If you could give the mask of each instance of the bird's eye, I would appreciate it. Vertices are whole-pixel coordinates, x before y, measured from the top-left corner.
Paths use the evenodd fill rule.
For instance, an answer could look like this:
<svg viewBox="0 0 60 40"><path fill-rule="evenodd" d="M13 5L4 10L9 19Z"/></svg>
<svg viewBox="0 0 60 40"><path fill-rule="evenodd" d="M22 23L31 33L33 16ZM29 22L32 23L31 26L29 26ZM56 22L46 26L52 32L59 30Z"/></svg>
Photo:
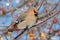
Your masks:
<svg viewBox="0 0 60 40"><path fill-rule="evenodd" d="M38 16L38 14L36 13L33 15Z"/></svg>

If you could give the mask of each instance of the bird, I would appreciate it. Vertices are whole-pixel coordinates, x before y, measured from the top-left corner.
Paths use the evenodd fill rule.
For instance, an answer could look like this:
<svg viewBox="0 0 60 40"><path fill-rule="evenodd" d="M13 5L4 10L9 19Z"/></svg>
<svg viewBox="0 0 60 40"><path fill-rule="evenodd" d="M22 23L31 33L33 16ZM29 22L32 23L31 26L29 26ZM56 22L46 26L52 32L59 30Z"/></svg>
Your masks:
<svg viewBox="0 0 60 40"><path fill-rule="evenodd" d="M33 7L29 9L28 10L25 15L26 15L25 19L21 22L17 24L17 28L19 29L23 29L27 27L27 25L29 29L31 27L36 23L38 12L38 10L34 7Z"/></svg>

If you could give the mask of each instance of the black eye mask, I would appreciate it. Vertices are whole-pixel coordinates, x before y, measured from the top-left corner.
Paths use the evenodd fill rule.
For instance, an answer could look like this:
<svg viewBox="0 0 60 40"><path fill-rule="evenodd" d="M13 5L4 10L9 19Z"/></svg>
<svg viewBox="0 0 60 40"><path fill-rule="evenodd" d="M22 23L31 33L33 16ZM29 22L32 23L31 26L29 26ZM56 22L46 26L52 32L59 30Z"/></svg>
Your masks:
<svg viewBox="0 0 60 40"><path fill-rule="evenodd" d="M37 17L39 15L37 14L33 14Z"/></svg>
<svg viewBox="0 0 60 40"><path fill-rule="evenodd" d="M35 11L33 12L36 14L34 14L37 18L38 14L36 11Z"/></svg>

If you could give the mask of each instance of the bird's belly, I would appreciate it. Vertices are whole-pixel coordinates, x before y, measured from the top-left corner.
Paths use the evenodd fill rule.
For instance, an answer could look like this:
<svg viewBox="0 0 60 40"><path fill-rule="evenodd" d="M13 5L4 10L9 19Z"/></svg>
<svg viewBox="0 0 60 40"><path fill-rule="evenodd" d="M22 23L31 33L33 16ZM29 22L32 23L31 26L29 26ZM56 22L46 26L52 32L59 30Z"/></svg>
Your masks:
<svg viewBox="0 0 60 40"><path fill-rule="evenodd" d="M28 24L29 28L33 26L36 21L36 19L32 19L27 21L27 26Z"/></svg>
<svg viewBox="0 0 60 40"><path fill-rule="evenodd" d="M25 21L21 23L20 23L17 25L18 29L22 29L26 28L26 22Z"/></svg>

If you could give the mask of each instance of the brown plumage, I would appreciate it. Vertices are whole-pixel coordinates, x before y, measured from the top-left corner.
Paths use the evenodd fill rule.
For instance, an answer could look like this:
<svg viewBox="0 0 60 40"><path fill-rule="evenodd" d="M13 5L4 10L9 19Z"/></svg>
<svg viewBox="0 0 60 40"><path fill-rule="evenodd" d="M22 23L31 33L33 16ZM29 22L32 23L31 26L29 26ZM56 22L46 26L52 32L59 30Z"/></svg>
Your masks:
<svg viewBox="0 0 60 40"><path fill-rule="evenodd" d="M37 9L34 7L30 8L32 9L28 9L27 13L26 11L26 16L25 20L20 23L17 25L18 29L22 29L26 28L27 25L29 29L31 27L32 27L36 21L37 19L36 15L37 13Z"/></svg>

